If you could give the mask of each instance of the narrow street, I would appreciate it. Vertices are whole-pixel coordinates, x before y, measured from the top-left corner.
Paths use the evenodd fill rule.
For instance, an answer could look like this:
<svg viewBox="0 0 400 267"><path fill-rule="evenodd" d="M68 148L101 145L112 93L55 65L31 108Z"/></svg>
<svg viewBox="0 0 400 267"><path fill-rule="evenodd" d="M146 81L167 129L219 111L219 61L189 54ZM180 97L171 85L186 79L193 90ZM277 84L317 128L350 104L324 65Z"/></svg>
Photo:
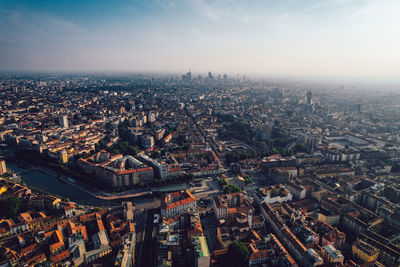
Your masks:
<svg viewBox="0 0 400 267"><path fill-rule="evenodd" d="M155 208L150 210L148 210L147 215L144 232L142 233L144 234L143 239L142 251L140 253L141 261L137 263L137 266L144 267L152 267L156 266L156 237L154 234L154 224L153 226L154 215L156 212Z"/></svg>
<svg viewBox="0 0 400 267"><path fill-rule="evenodd" d="M135 265L140 266L142 258L142 252L144 235L147 218L147 210L145 209L139 209L135 208L134 213L134 217L136 236L135 259Z"/></svg>

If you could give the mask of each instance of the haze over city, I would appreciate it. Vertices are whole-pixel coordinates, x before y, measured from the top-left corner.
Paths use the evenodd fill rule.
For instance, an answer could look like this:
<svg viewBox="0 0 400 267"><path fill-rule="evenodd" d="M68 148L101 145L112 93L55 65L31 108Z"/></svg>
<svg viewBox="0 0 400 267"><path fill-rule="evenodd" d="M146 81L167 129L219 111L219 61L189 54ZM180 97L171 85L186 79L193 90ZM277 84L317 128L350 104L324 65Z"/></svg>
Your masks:
<svg viewBox="0 0 400 267"><path fill-rule="evenodd" d="M81 267L357 267L400 267L400 0L219 0L79 0L0 1L0 267L76 266Z"/></svg>
<svg viewBox="0 0 400 267"><path fill-rule="evenodd" d="M398 81L400 66L400 21L398 17L400 10L400 2L395 0L378 1L374 0L359 0L351 1L337 0L236 1L232 0L212 1L199 0L189 1L181 0L161 1L10 1L0 0L0 71L134 71L181 72L190 69L196 72L212 71L226 73L241 73L284 77L337 78L383 81Z"/></svg>

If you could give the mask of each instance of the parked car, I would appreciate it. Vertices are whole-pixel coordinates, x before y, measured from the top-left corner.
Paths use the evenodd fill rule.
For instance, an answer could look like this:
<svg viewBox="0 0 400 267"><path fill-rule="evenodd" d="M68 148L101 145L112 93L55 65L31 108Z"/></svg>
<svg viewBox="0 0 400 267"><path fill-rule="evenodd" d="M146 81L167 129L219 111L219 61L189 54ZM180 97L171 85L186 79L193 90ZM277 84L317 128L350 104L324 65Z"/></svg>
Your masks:
<svg viewBox="0 0 400 267"><path fill-rule="evenodd" d="M160 214L154 214L154 222L152 223L157 224L158 224L160 219Z"/></svg>

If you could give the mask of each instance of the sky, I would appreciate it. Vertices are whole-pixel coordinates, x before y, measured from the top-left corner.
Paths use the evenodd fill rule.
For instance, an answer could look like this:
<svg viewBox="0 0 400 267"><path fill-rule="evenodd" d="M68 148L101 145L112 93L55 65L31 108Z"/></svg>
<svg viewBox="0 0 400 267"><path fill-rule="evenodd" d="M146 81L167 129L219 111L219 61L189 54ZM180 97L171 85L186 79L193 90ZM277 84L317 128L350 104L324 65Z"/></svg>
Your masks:
<svg viewBox="0 0 400 267"><path fill-rule="evenodd" d="M273 76L345 78L387 80L400 80L400 0L394 0L224 0L217 1L199 0L62 0L34 1L0 0L0 71L76 71L185 72L190 69L194 73L211 71L217 73L238 73Z"/></svg>

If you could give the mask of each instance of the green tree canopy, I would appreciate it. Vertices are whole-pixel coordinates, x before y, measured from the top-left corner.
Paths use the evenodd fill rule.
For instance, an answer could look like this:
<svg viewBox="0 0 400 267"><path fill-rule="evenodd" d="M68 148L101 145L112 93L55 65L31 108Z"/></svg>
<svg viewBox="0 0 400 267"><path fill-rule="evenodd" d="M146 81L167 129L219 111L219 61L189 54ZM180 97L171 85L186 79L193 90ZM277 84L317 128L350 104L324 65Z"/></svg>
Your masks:
<svg viewBox="0 0 400 267"><path fill-rule="evenodd" d="M270 148L269 154L272 155L279 154L279 152L276 148L272 148L271 150Z"/></svg>
<svg viewBox="0 0 400 267"><path fill-rule="evenodd" d="M247 247L243 242L236 241L232 243L231 243L228 248L228 260L230 264L230 266L235 267L243 267L248 266L249 251Z"/></svg>
<svg viewBox="0 0 400 267"><path fill-rule="evenodd" d="M295 150L297 152L309 153L309 150L306 145L302 143L298 143L297 145L296 143Z"/></svg>
<svg viewBox="0 0 400 267"><path fill-rule="evenodd" d="M220 180L219 178L219 182L221 186L229 185L228 184L228 183L226 179L225 178L221 178Z"/></svg>
<svg viewBox="0 0 400 267"><path fill-rule="evenodd" d="M271 138L274 139L282 138L283 136L283 131L276 127L273 127L271 133Z"/></svg>
<svg viewBox="0 0 400 267"><path fill-rule="evenodd" d="M231 193L240 192L241 190L238 186L231 184L229 184L225 186L224 189L224 193L227 194Z"/></svg>
<svg viewBox="0 0 400 267"><path fill-rule="evenodd" d="M19 209L20 205L20 199L13 196L10 196L0 201L0 209L3 216L6 216L10 218L13 217L18 214Z"/></svg>

